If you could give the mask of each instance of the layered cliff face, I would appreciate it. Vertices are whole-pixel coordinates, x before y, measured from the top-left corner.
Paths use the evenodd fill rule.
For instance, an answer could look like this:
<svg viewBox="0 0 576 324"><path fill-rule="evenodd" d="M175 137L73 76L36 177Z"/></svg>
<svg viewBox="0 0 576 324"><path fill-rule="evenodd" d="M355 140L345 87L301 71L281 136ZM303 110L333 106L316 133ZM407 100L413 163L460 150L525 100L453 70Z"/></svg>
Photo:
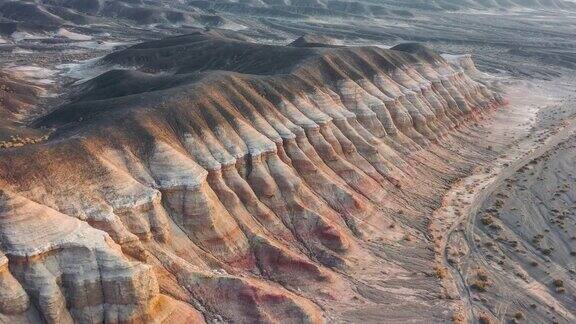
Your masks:
<svg viewBox="0 0 576 324"><path fill-rule="evenodd" d="M238 322L320 322L343 311L333 305L362 308L356 304L383 305L377 287L370 294L366 287L375 273L394 273L405 277L414 271L430 271L434 256L426 234L424 213L437 206L439 196L453 178L490 153L472 145L466 127L503 103L502 98L473 78L477 73L469 57L447 61L436 53L417 44L406 44L390 50L373 47L287 47L250 44L228 33L209 32L186 35L137 45L105 57L97 64L115 69L77 86L70 102L37 121L35 126L54 130L48 141L0 150L0 321L91 322L123 322L224 320ZM436 295L443 290L437 278L426 278L423 290ZM399 256L410 251L410 259Z"/></svg>

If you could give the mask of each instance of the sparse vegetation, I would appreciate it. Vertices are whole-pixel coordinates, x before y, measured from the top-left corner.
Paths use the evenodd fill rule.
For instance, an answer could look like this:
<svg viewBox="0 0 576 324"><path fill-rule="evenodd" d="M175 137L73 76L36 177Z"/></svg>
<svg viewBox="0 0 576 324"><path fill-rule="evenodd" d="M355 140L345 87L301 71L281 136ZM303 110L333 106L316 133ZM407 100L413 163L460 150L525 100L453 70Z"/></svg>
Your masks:
<svg viewBox="0 0 576 324"><path fill-rule="evenodd" d="M489 286L487 273L482 269L478 269L476 273L476 277L475 279L470 286L471 288L480 292L484 292L486 291L488 286Z"/></svg>
<svg viewBox="0 0 576 324"><path fill-rule="evenodd" d="M478 322L481 324L493 324L492 318L487 314L483 313L478 316Z"/></svg>
<svg viewBox="0 0 576 324"><path fill-rule="evenodd" d="M435 269L435 274L437 278L442 279L446 278L447 274L447 270L445 267L441 266L435 266L434 271Z"/></svg>
<svg viewBox="0 0 576 324"><path fill-rule="evenodd" d="M488 227L493 230L497 231L502 230L502 227L500 225L493 223L488 226Z"/></svg>
<svg viewBox="0 0 576 324"><path fill-rule="evenodd" d="M463 312L458 311L454 313L452 317L452 322L455 323L464 323L466 318L464 314L461 313Z"/></svg>
<svg viewBox="0 0 576 324"><path fill-rule="evenodd" d="M32 138L28 137L22 138L19 136L13 136L10 140L2 141L0 141L0 149L3 149L19 147L23 146L27 144L32 144L44 141L49 137L45 136L37 138Z"/></svg>
<svg viewBox="0 0 576 324"><path fill-rule="evenodd" d="M494 222L493 221L492 217L488 216L485 216L481 218L481 220L482 224L487 225L485 226L490 225Z"/></svg>
<svg viewBox="0 0 576 324"><path fill-rule="evenodd" d="M553 281L553 285L556 287L564 287L564 283L563 280L559 279L554 279Z"/></svg>

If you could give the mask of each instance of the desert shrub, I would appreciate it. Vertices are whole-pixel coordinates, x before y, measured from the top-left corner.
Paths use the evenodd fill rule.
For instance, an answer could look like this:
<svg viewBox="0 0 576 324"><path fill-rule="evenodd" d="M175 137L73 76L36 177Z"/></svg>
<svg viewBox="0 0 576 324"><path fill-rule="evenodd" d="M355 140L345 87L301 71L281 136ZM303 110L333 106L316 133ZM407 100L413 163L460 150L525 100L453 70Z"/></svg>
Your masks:
<svg viewBox="0 0 576 324"><path fill-rule="evenodd" d="M486 314L483 313L478 316L478 322L481 324L493 324L493 322L490 316Z"/></svg>
<svg viewBox="0 0 576 324"><path fill-rule="evenodd" d="M553 281L553 285L556 287L564 287L564 283L562 279L554 279Z"/></svg>
<svg viewBox="0 0 576 324"><path fill-rule="evenodd" d="M445 267L441 266L435 266L435 269L434 267L436 277L440 279L444 279L447 275L447 271Z"/></svg>
<svg viewBox="0 0 576 324"><path fill-rule="evenodd" d="M477 279L471 284L471 288L481 292L485 292L487 289L488 284L486 283L488 282Z"/></svg>
<svg viewBox="0 0 576 324"><path fill-rule="evenodd" d="M483 269L478 269L476 273L476 278L472 283L471 285L470 285L472 289L482 292L486 291L486 290L489 285L488 280L488 276L485 270Z"/></svg>

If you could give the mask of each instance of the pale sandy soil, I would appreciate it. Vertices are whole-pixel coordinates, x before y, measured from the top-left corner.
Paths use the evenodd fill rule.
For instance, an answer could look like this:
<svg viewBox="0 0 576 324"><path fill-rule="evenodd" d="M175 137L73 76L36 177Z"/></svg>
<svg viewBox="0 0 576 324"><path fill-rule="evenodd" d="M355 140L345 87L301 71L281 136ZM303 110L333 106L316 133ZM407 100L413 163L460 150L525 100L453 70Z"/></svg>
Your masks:
<svg viewBox="0 0 576 324"><path fill-rule="evenodd" d="M493 119L485 125L486 143L501 151L500 156L489 163L480 166L469 176L456 183L443 199L443 207L435 212L429 230L435 239L436 259L440 269L448 269L444 283L447 294L458 301L455 305L455 313L458 319L477 319L481 316L491 316L499 320L510 320L520 312L524 316L533 311L537 319L570 322L574 321L574 304L562 302L542 281L527 274L534 268L515 260L513 256L507 256L512 260L510 265L494 260L481 245L492 247L503 241L515 241L500 235L482 235L487 226L478 220L481 210L489 207L487 201L494 200L494 196L502 198L505 194L497 192L509 178L514 178L518 171L535 159L557 149L557 145L573 138L576 128L573 103L574 99L570 78L564 78L553 82L542 83L534 82L514 82L504 85L510 105L497 113ZM479 272L487 272L487 292L473 287ZM519 229L514 245L532 245L529 239ZM546 181L545 187L559 187L559 178L539 177L538 182ZM543 314L532 306L536 304L547 306L552 312ZM505 281L509 285L505 291L495 283L497 279ZM562 272L570 271L568 264L554 264ZM517 205L532 204L531 198L516 200ZM518 253L515 251L502 252L502 255ZM530 303L526 301L533 299L536 303ZM522 236L528 241L523 243Z"/></svg>

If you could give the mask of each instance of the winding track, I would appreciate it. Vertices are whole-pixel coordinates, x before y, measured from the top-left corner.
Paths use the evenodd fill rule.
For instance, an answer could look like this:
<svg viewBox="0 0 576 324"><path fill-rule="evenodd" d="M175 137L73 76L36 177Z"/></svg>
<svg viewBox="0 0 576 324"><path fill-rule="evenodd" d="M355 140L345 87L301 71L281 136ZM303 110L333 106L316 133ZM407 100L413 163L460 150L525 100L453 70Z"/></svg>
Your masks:
<svg viewBox="0 0 576 324"><path fill-rule="evenodd" d="M520 169L535 159L543 155L576 133L576 117L572 116L571 118L565 120L566 124L560 128L557 132L549 136L544 144L527 152L519 152L519 154L526 153L515 160L507 166L503 166L495 175L486 177L484 182L479 182L474 189L475 193L469 205L463 209L462 215L457 218L444 234L445 239L441 247L443 250L442 257L444 266L450 269L456 284L468 318L470 319L475 318L473 303L470 288L466 281L466 273L462 270L469 265L481 263L486 267L490 266L483 253L478 247L474 239L475 224L478 213L488 198L502 185L504 181L512 176ZM466 243L470 250L463 258L461 264L453 263L449 262L449 247L455 233L460 230L462 224L464 225L462 230ZM454 187L455 190L460 190L461 182ZM469 177L478 176L477 172ZM499 318L501 314L492 314Z"/></svg>

